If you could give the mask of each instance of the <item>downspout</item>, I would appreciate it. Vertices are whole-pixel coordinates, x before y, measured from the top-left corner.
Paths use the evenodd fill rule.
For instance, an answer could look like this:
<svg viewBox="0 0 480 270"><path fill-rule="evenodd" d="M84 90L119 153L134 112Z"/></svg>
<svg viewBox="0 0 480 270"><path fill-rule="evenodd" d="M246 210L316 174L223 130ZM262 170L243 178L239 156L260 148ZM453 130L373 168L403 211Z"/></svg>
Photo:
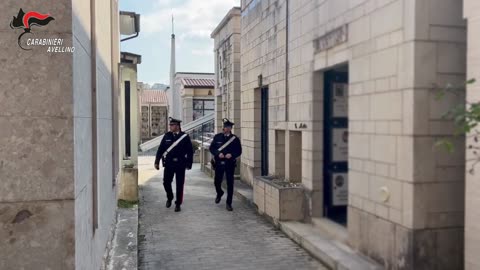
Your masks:
<svg viewBox="0 0 480 270"><path fill-rule="evenodd" d="M286 104L285 109L285 122L287 122L287 126L288 126L289 118L289 0L286 0L286 53L285 62L286 60L285 67L286 67L285 74L285 96L286 94L285 100Z"/></svg>
<svg viewBox="0 0 480 270"><path fill-rule="evenodd" d="M92 124L92 180L93 212L92 210L93 218L93 229L94 233L98 226L98 183L97 174L98 174L97 161L97 96L96 98L97 92L97 82L96 59L97 61L96 50L97 46L96 41L96 13L95 0L90 0L91 24L91 68L91 85L92 89L91 98L92 110L91 108L92 118L91 122Z"/></svg>
<svg viewBox="0 0 480 270"><path fill-rule="evenodd" d="M115 187L119 167L118 150L118 117L117 88L118 84L117 79L118 69L118 64L116 61L116 48L115 43L117 39L116 29L117 23L115 22L116 16L117 5L115 4L116 0L110 0L111 8L110 20L111 22L111 66L112 70L111 79L112 89L111 93L112 107L112 144L112 187Z"/></svg>

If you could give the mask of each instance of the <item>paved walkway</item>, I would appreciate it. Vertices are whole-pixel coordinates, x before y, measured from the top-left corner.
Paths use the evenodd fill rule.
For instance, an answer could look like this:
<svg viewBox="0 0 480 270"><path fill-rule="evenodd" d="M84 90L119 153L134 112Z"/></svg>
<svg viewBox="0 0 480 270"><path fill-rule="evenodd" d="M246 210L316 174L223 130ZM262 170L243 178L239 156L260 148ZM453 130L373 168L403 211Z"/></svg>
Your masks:
<svg viewBox="0 0 480 270"><path fill-rule="evenodd" d="M266 269L270 270L283 269L287 270L296 269L326 269L301 248L248 207L235 198L233 203L234 211L229 213L225 208L225 196L217 206L214 202L215 193L212 179L207 178L200 170L198 166L187 172L184 202L181 213L174 213L174 206L169 209L165 208L165 195L162 183L162 172L156 173L151 169L153 161L151 157L140 157L140 193L141 197L139 213L139 269L150 269L154 270L167 269L211 270L218 269Z"/></svg>

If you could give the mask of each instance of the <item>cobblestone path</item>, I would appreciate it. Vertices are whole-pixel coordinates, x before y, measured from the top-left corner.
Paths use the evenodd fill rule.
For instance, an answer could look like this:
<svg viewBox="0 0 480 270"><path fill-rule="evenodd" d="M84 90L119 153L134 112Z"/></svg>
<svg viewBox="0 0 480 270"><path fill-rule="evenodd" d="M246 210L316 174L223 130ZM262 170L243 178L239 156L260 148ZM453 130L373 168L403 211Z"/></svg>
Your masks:
<svg viewBox="0 0 480 270"><path fill-rule="evenodd" d="M165 195L162 183L162 172L158 173L150 172L148 177L142 181L140 190L141 194L139 228L139 269L197 270L208 269L283 269L288 270L299 269L316 269L327 270L322 265L301 248L276 229L262 217L256 214L254 209L245 205L235 198L233 203L234 211L229 213L225 208L225 195L219 205L214 203L215 192L212 179L207 178L196 165L191 171L187 171L187 175L184 204L180 213L175 213L173 205L170 209L165 208ZM143 163L150 166L151 161ZM146 157L140 157L145 161Z"/></svg>

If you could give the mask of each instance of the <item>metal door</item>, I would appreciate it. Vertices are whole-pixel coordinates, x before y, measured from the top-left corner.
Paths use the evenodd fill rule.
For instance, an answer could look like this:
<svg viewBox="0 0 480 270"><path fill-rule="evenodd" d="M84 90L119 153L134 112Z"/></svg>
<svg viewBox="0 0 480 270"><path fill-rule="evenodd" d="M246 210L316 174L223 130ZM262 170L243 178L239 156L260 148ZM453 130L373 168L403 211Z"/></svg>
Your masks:
<svg viewBox="0 0 480 270"><path fill-rule="evenodd" d="M324 170L324 216L338 223L346 225L347 219L348 193L348 72L330 71L326 71L324 77L324 93L325 97L324 102Z"/></svg>
<svg viewBox="0 0 480 270"><path fill-rule="evenodd" d="M262 176L268 176L268 120L268 87L262 87L261 90L261 170Z"/></svg>

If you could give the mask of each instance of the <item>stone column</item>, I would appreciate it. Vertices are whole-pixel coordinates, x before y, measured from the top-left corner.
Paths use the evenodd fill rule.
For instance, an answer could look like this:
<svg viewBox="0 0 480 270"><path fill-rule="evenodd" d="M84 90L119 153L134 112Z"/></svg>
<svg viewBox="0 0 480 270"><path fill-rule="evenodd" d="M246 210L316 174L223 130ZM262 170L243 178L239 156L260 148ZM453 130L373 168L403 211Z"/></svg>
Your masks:
<svg viewBox="0 0 480 270"><path fill-rule="evenodd" d="M183 107L183 124L186 124L192 121L193 121L193 97L191 96L184 96L182 97Z"/></svg>
<svg viewBox="0 0 480 270"><path fill-rule="evenodd" d="M466 174L465 227L465 270L471 270L480 269L480 234L480 218L478 210L480 207L480 179L479 175L480 171L479 167L475 166L475 170L473 174L467 172L472 168L474 163L479 158L471 150L467 150L466 155L467 162L466 167L467 174ZM473 0L464 0L464 14L468 21L468 36L467 69L468 73L467 78L475 78L477 82L473 85L469 85L467 92L467 101L472 103L475 102L480 102L480 43L478 38L478 34L480 30L480 2ZM467 145L474 145L478 146L471 137L467 141Z"/></svg>

